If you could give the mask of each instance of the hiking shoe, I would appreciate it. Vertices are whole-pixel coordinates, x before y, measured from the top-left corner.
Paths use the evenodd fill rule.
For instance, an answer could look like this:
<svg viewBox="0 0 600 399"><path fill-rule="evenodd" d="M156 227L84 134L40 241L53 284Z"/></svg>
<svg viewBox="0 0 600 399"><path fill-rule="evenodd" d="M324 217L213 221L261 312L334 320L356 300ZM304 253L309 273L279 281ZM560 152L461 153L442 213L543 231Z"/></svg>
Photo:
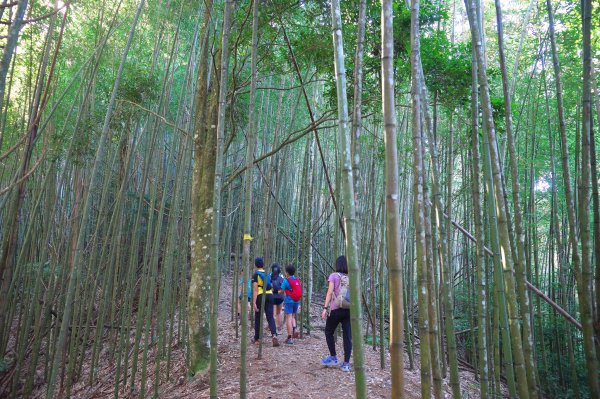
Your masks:
<svg viewBox="0 0 600 399"><path fill-rule="evenodd" d="M273 347L279 347L280 345L278 340L276 336L273 336L272 339Z"/></svg>
<svg viewBox="0 0 600 399"><path fill-rule="evenodd" d="M285 340L284 343L289 345L293 345L294 343L292 339L290 338L289 338Z"/></svg>
<svg viewBox="0 0 600 399"><path fill-rule="evenodd" d="M345 372L349 372L351 371L350 366L351 365L347 362L344 362L341 366L341 370Z"/></svg>
<svg viewBox="0 0 600 399"><path fill-rule="evenodd" d="M258 345L260 344L260 340L258 339L253 339L252 342L254 345Z"/></svg>
<svg viewBox="0 0 600 399"><path fill-rule="evenodd" d="M339 364L337 357L331 356L329 356L322 359L321 360L321 365L325 366L326 367L337 367Z"/></svg>
<svg viewBox="0 0 600 399"><path fill-rule="evenodd" d="M300 337L300 333L298 332L294 332L293 334L293 338L299 339Z"/></svg>

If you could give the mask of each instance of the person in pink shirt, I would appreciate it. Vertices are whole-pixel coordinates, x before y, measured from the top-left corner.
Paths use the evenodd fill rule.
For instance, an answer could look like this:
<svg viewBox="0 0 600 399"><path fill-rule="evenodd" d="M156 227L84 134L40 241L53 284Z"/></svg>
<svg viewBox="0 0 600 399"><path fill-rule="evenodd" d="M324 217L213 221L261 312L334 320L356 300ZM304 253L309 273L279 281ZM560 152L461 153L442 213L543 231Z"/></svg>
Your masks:
<svg viewBox="0 0 600 399"><path fill-rule="evenodd" d="M350 359L352 347L352 343L350 317L350 309L340 307L341 301L337 298L343 293L340 291L347 291L348 281L348 268L347 261L345 256L341 256L336 259L336 272L329 275L328 282L328 289L321 317L326 320L325 333L326 340L330 355L321 360L322 365L328 367L335 367L339 366L339 362L337 358L334 334L338 325L342 324L343 337L344 361L341 366L343 371L350 371ZM329 313L327 312L331 306Z"/></svg>

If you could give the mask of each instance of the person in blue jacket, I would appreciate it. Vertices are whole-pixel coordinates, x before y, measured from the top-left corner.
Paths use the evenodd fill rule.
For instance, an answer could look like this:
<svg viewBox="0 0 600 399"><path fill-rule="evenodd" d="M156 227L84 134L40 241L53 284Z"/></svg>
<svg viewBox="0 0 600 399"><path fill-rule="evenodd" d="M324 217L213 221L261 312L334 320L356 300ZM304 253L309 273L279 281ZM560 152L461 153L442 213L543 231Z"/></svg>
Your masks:
<svg viewBox="0 0 600 399"><path fill-rule="evenodd" d="M300 296L301 294L301 288L294 288L297 287L301 287L300 282L295 275L295 266L291 264L286 266L286 276L281 285L280 293L285 293L284 304L284 312L286 320L286 325L288 334L285 344L294 344L293 338L297 338L296 327L296 317L301 299L295 300L291 297L294 290L300 289Z"/></svg>

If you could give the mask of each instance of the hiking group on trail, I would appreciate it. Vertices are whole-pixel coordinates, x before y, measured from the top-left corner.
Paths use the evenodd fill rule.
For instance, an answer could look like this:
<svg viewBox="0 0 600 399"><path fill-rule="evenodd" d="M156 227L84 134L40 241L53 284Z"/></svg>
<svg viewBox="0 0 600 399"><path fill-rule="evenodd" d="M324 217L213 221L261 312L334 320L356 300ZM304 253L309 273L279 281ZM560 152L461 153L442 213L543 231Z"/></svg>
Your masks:
<svg viewBox="0 0 600 399"><path fill-rule="evenodd" d="M282 310L285 317L287 337L284 343L288 345L294 345L294 339L299 337L296 321L302 295L302 285L296 274L296 267L292 264L285 266L285 278L281 272L280 264L272 263L270 273L265 272L263 257L255 257L255 270L252 276L248 281L247 298L249 305L248 319L254 311L254 332L253 343L258 344L260 340L261 317L263 313L266 317L267 323L267 328L270 333L273 347L280 347L277 330L283 330ZM325 322L325 334L329 355L321 359L321 365L328 367L340 367L344 371L350 371L350 360L352 345L350 318L350 293L347 261L345 256L339 256L336 260L335 272L330 274L327 280L328 288L321 317ZM337 357L335 345L335 332L339 324L341 324L343 340L344 356L344 361L340 362ZM238 303L238 317L240 314L240 307ZM241 303L242 294L238 297ZM244 283L241 279L240 285Z"/></svg>

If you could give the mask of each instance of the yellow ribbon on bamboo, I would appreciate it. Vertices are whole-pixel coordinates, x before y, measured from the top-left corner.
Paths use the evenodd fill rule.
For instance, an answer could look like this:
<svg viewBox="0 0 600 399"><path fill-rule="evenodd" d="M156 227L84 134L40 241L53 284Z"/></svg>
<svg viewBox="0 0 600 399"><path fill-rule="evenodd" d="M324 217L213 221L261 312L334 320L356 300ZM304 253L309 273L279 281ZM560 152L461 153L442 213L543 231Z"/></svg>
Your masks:
<svg viewBox="0 0 600 399"><path fill-rule="evenodd" d="M243 239L245 241L252 241L253 239L253 237L249 234L244 234Z"/></svg>

